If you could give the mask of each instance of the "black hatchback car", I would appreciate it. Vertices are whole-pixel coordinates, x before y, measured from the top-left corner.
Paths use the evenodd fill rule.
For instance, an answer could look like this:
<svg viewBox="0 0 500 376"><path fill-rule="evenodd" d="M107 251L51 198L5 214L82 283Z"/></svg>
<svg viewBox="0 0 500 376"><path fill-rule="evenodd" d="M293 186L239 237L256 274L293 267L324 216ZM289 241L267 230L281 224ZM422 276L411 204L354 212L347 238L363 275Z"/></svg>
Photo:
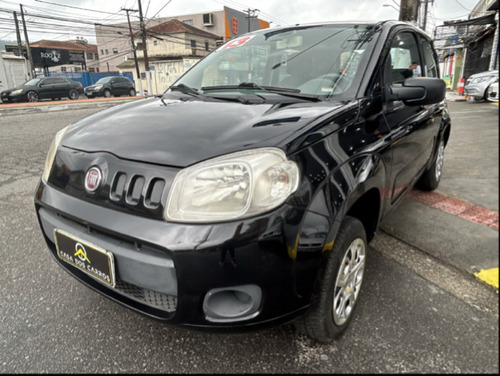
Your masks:
<svg viewBox="0 0 500 376"><path fill-rule="evenodd" d="M95 84L85 87L85 95L89 98L93 98L99 96L106 97L127 95L128 96L136 96L136 91L133 82L129 78L121 76L110 76L99 79Z"/></svg>
<svg viewBox="0 0 500 376"><path fill-rule="evenodd" d="M1 96L2 102L37 102L42 99L55 99L68 98L72 100L77 100L82 93L83 95L83 88L81 83L66 78L58 77L47 77L43 78L35 78L28 81L18 87L2 91L0 94Z"/></svg>
<svg viewBox="0 0 500 376"><path fill-rule="evenodd" d="M294 320L298 328L317 341L328 341L338 336L349 324L359 300L370 242L379 224L416 184L424 190L434 190L440 182L446 145L450 136L450 120L445 99L445 84L439 77L437 57L429 36L409 24L391 21L376 23L336 23L280 27L253 32L227 42L192 68L161 96L109 108L58 131L51 146L35 198L36 213L49 250L61 267L87 286L132 309L170 324L193 328L248 329ZM422 77L405 78L413 61L421 65Z"/></svg>

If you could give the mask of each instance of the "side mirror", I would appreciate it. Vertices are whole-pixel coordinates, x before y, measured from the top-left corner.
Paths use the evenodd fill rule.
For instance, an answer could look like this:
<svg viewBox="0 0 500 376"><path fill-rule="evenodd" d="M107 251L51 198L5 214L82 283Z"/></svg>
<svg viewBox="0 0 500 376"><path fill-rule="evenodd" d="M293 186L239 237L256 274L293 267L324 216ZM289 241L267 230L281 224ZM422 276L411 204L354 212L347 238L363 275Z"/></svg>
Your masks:
<svg viewBox="0 0 500 376"><path fill-rule="evenodd" d="M402 101L407 105L426 105L438 103L444 100L446 92L446 84L442 79L430 77L420 77L416 78L410 78L406 79L401 87L391 86L390 89L389 100L398 100Z"/></svg>

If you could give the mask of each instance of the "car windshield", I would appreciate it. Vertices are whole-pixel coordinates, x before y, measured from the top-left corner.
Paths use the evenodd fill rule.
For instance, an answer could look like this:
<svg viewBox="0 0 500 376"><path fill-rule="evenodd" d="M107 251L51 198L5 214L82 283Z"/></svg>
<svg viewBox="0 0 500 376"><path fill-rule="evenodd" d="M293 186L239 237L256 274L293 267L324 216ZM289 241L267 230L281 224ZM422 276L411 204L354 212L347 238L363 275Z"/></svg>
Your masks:
<svg viewBox="0 0 500 376"><path fill-rule="evenodd" d="M330 96L344 93L355 88L354 82L364 71L361 61L366 53L375 29L373 25L314 25L312 26L299 26L248 34L228 42L201 61L177 81L172 87L180 89L188 88L193 92L211 95L216 92L247 89L260 90L259 95L267 95L266 90L274 93L287 92L297 95Z"/></svg>
<svg viewBox="0 0 500 376"><path fill-rule="evenodd" d="M98 84L103 84L108 82L114 77L105 77L100 79L95 83Z"/></svg>
<svg viewBox="0 0 500 376"><path fill-rule="evenodd" d="M34 78L36 79L32 79L24 83L23 85L30 86L35 86L42 80L39 78Z"/></svg>

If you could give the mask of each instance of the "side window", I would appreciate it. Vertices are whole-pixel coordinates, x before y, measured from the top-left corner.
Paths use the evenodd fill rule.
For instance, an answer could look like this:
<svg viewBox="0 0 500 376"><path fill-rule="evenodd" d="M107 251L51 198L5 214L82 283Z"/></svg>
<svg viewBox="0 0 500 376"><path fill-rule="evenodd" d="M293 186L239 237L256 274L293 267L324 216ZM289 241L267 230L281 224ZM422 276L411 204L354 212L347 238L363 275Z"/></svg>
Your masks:
<svg viewBox="0 0 500 376"><path fill-rule="evenodd" d="M57 79L51 78L48 78L44 79L41 83L41 84L46 85L52 85L56 83L55 80Z"/></svg>
<svg viewBox="0 0 500 376"><path fill-rule="evenodd" d="M423 71L423 75L429 77L434 77L438 78L439 76L438 67L434 53L433 49L428 41L422 38L421 40L421 44L424 57L424 62L425 62Z"/></svg>
<svg viewBox="0 0 500 376"><path fill-rule="evenodd" d="M418 46L414 34L410 32L399 32L394 38L390 47L390 52L385 63L385 81L390 84L402 84L406 78L422 76L422 65L418 50Z"/></svg>

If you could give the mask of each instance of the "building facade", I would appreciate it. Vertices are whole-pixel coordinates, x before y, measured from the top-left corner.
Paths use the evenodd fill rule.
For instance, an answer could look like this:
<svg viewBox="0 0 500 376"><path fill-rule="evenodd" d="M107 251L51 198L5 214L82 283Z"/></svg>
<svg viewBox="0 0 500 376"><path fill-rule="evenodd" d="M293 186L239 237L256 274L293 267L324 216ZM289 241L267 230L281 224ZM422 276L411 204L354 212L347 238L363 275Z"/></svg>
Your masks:
<svg viewBox="0 0 500 376"><path fill-rule="evenodd" d="M161 24L146 29L146 46L148 58L148 67L146 71L141 34L137 33L134 38L134 43L136 47L137 61L140 77L138 77L134 59L127 59L116 66L120 72L132 74L138 90L142 87L143 91L148 87L147 72L149 70L150 78L151 94L158 94L165 90L181 75L198 61L216 48L220 37L175 19L172 19Z"/></svg>
<svg viewBox="0 0 500 376"><path fill-rule="evenodd" d="M152 19L145 21L145 27L148 29L164 23L170 20L175 19L201 30L218 36L221 43L244 33L251 31L269 27L269 23L254 16L225 6L222 10L192 14L180 15L173 17L165 17L156 19ZM119 70L118 65L133 58L133 53L128 22L110 25L96 25L95 30L98 53L99 53L100 67L100 72L114 72ZM134 35L140 31L139 20L131 21L131 27Z"/></svg>

